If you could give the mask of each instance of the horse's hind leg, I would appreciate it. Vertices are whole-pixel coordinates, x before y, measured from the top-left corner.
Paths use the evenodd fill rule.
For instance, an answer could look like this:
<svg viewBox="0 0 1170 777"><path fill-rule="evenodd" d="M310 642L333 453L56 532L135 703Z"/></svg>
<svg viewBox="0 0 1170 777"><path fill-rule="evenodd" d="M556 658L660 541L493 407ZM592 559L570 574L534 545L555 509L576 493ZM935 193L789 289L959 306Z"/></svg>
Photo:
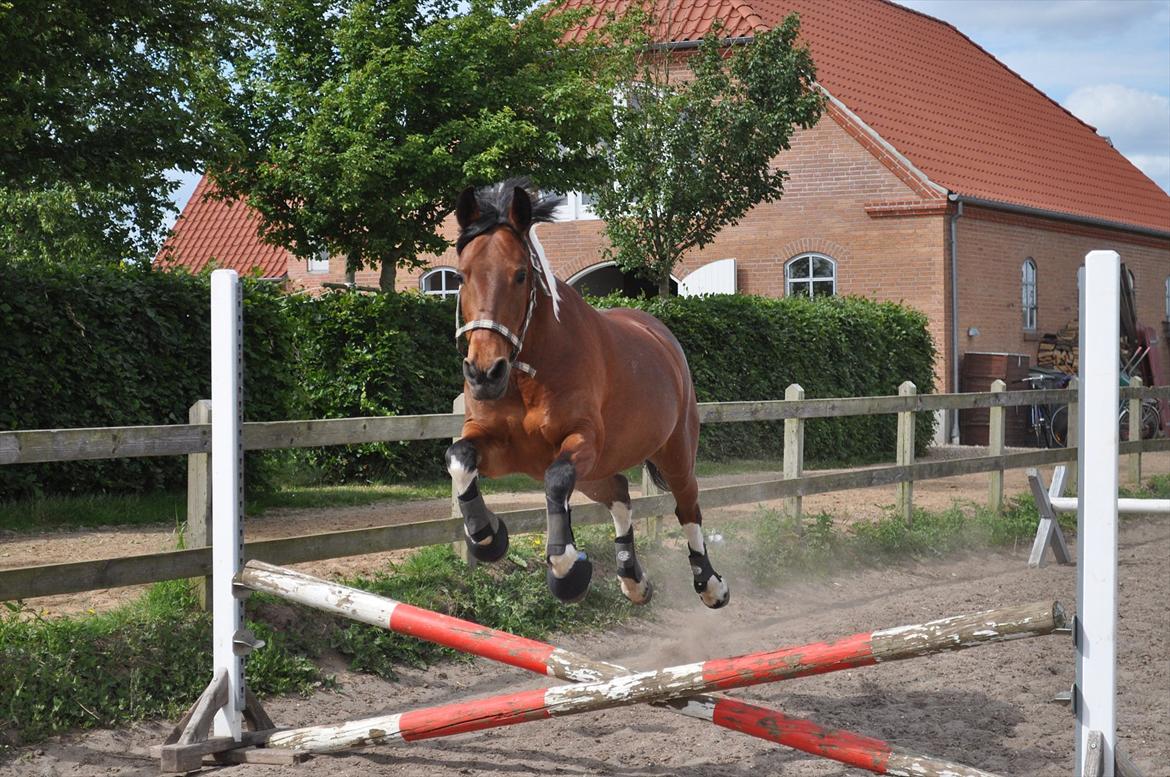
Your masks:
<svg viewBox="0 0 1170 777"><path fill-rule="evenodd" d="M615 528L615 549L617 561L617 573L623 594L634 604L646 604L650 601L653 591L650 581L643 571L637 559L634 544L632 512L627 478L619 473L605 480L580 483L578 489L592 500L605 505L609 509Z"/></svg>
<svg viewBox="0 0 1170 777"><path fill-rule="evenodd" d="M721 576L716 573L711 564L702 530L702 516L698 501L698 484L693 471L693 457L685 453L674 451L669 444L649 461L652 477L658 470L656 480L663 480L658 485L667 487L676 499L676 515L686 537L695 591L706 606L715 609L725 606L730 598L730 589Z"/></svg>

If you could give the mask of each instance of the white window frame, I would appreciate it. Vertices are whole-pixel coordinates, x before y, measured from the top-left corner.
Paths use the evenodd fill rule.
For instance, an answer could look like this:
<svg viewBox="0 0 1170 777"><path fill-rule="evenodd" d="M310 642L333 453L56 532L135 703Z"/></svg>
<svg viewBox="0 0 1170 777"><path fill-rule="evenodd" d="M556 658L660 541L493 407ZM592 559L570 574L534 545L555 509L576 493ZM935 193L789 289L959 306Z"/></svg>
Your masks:
<svg viewBox="0 0 1170 777"><path fill-rule="evenodd" d="M329 253L327 248L322 248L315 256L311 257L307 260L307 272L311 274L325 274L329 272Z"/></svg>
<svg viewBox="0 0 1170 777"><path fill-rule="evenodd" d="M593 197L585 192L573 191L564 195L565 199L564 203L555 210L553 215L554 221L595 220L599 218L592 208Z"/></svg>
<svg viewBox="0 0 1170 777"><path fill-rule="evenodd" d="M419 280L419 290L425 295L443 298L455 296L458 292L459 285L458 281L451 287L450 280L459 278L458 272L453 268L445 266L433 268L422 275ZM436 274L440 274L443 279L440 289L427 289L427 280Z"/></svg>
<svg viewBox="0 0 1170 777"><path fill-rule="evenodd" d="M1038 323L1038 276L1037 265L1033 258L1029 257L1021 264L1021 300L1022 322L1024 331L1031 332L1037 331Z"/></svg>
<svg viewBox="0 0 1170 777"><path fill-rule="evenodd" d="M809 298L815 298L813 291L813 284L828 282L832 284L832 291L829 296L837 296L837 261L828 255L816 252L804 252L789 259L784 263L785 296L803 296L794 294L794 288L800 285L807 286ZM821 259L827 261L832 269L832 274L828 276L813 276L813 259ZM803 260L808 260L808 268L809 276L793 277L793 269L797 263Z"/></svg>
<svg viewBox="0 0 1170 777"><path fill-rule="evenodd" d="M1167 276L1164 283L1165 289L1165 320L1170 323L1170 276Z"/></svg>

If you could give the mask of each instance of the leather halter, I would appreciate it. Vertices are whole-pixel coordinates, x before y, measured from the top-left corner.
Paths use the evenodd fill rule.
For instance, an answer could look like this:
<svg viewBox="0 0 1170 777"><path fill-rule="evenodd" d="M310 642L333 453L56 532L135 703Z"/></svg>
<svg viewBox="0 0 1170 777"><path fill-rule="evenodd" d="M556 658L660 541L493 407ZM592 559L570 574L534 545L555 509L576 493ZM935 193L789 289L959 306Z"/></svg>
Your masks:
<svg viewBox="0 0 1170 777"><path fill-rule="evenodd" d="M518 356L523 347L525 338L536 308L538 284L544 287L545 283L537 255L528 238L519 234L517 230L508 223L497 225L510 229L519 237L527 252L533 279L530 284L529 300L521 329L518 335L505 325L490 319L475 319L460 326L461 314L460 296L457 292L455 319L456 326L455 337L457 343L465 333L479 329L494 331L507 339L512 344L513 349L508 361L510 367L521 371L532 377L536 377L536 370L529 363L518 360ZM546 293L552 294L545 288Z"/></svg>

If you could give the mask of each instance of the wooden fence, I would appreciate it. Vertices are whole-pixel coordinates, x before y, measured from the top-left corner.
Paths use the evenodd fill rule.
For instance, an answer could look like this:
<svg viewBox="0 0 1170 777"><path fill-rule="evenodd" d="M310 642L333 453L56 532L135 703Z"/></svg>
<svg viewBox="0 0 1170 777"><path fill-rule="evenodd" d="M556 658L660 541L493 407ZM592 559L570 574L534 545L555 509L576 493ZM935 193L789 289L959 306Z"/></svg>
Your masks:
<svg viewBox="0 0 1170 777"><path fill-rule="evenodd" d="M1068 448L1004 453L1003 416L1005 407L1070 403L1069 418L1075 418L1076 389L1005 391L1001 382L991 392L918 395L912 383L905 383L897 396L804 399L800 386L789 387L784 400L699 404L702 424L785 420L784 476L746 484L703 489L700 496L705 509L783 499L786 510L799 515L802 496L899 483L898 505L908 521L912 513L913 482L976 473L989 473L989 504L997 510L1003 503L1003 470L1054 464L1076 460L1074 440ZM0 570L0 601L68 593L210 575L212 551L206 546L210 516L210 403L202 399L190 408L190 424L178 425L0 432L0 465L97 459L188 455L188 549L105 559ZM246 451L457 437L461 431L462 413L244 423L242 440ZM451 542L460 539L461 519L445 516L436 520L248 542L245 557L282 565ZM803 425L807 419L898 413L897 463L830 474L803 475ZM990 455L942 461L914 461L913 413L976 408L991 408ZM1131 455L1131 470L1140 473L1140 453L1170 450L1170 439L1136 440L1137 424L1131 424L1131 440L1121 444L1121 453ZM543 530L546 519L543 507L501 513L513 533ZM645 496L633 499L633 508L639 515L658 515L673 510L673 496L645 490ZM601 504L574 506L575 523L590 524L611 520ZM1170 387L1122 389L1122 398L1130 401L1131 410L1143 398L1170 398Z"/></svg>

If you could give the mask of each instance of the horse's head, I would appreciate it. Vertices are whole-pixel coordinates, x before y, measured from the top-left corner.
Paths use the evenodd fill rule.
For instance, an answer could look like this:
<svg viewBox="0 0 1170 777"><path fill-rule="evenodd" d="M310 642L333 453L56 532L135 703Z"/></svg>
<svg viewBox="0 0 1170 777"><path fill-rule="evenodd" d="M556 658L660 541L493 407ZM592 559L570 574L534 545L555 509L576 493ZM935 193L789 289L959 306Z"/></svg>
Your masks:
<svg viewBox="0 0 1170 777"><path fill-rule="evenodd" d="M535 203L524 187L510 181L478 191L469 186L460 196L455 211L460 230L457 242L458 270L462 277L459 302L461 315L466 324L459 330L467 335L467 355L463 362L463 372L473 397L480 400L496 400L505 393L513 366L524 367L517 360L535 309L539 268L528 232L534 222L551 220L551 214L560 200L542 197Z"/></svg>

